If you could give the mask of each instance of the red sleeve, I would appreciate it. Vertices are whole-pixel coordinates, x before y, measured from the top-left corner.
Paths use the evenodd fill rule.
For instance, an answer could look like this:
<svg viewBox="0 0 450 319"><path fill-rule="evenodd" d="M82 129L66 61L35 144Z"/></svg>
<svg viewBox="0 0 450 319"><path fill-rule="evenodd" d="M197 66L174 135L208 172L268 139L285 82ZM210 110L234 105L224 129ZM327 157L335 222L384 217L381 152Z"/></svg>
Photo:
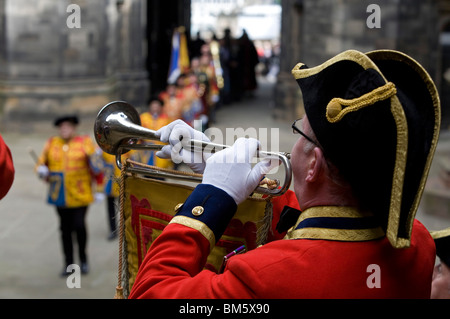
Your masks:
<svg viewBox="0 0 450 319"><path fill-rule="evenodd" d="M224 228L229 222L225 211L235 212L226 203L233 200L212 189L206 185L200 184L187 200L180 211L174 219L181 218L175 223L171 222L156 239L152 244L140 267L130 294L129 298L191 298L202 299L219 298L223 299L236 298L254 298L263 285L250 266L242 263L237 263L232 267L227 267L223 274L217 274L211 271L203 269L210 251L210 247L215 244L205 234L214 233L214 238L220 238ZM286 204L297 209L298 205L294 192L288 191L287 193L274 200L274 224L276 225L281 211ZM201 202L206 212L195 220L190 215L191 208Z"/></svg>
<svg viewBox="0 0 450 319"><path fill-rule="evenodd" d="M232 271L225 269L224 273L219 275L209 270L203 270L211 248L221 236L236 210L237 206L233 199L225 192L211 185L199 184L183 205L177 214L165 228L152 244L140 267L130 294L129 298L243 298L250 298L253 290L247 287L244 280L239 279L243 272L247 278L249 272L238 271L239 275ZM204 212L196 216L192 215L193 208L197 208L199 204L204 208Z"/></svg>
<svg viewBox="0 0 450 319"><path fill-rule="evenodd" d="M243 280L236 274L229 270L220 275L208 270L201 270L209 253L209 242L199 231L180 224L169 224L162 233L153 243L140 268L131 292L129 298L198 299L207 299L218 298L222 299L239 298L252 298L252 289L246 286Z"/></svg>
<svg viewBox="0 0 450 319"><path fill-rule="evenodd" d="M0 199L2 199L8 192L13 183L15 171L12 156L10 150L0 135L0 182L1 180L0 187Z"/></svg>

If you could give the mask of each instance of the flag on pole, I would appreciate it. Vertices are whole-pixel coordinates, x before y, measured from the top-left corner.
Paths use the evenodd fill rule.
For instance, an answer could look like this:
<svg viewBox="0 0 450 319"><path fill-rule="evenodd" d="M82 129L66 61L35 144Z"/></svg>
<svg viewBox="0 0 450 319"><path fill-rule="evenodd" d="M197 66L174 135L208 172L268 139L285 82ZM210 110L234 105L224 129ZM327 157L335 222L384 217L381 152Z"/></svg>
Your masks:
<svg viewBox="0 0 450 319"><path fill-rule="evenodd" d="M172 46L171 57L168 76L168 83L174 83L181 73L182 73L188 69L190 64L188 52L187 41L185 34L185 27L180 27L175 29L173 34L172 41Z"/></svg>

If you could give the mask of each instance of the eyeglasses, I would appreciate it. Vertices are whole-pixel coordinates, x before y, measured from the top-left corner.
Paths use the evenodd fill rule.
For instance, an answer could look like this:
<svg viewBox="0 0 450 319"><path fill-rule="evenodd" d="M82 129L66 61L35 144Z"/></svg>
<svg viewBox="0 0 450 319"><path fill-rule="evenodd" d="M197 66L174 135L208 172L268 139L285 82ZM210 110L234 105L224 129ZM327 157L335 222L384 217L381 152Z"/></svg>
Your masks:
<svg viewBox="0 0 450 319"><path fill-rule="evenodd" d="M292 125L293 133L296 134L300 134L310 142L320 148L321 147L317 144L319 143L315 141L310 137L303 132L302 123L302 119L298 119L294 121Z"/></svg>

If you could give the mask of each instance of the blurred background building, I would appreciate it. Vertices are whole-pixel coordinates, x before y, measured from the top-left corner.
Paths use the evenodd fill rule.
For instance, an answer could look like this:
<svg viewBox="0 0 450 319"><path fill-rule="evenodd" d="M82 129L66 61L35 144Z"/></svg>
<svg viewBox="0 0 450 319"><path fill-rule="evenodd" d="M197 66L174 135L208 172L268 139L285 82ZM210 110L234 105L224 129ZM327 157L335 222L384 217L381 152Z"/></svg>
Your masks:
<svg viewBox="0 0 450 319"><path fill-rule="evenodd" d="M214 34L219 38L223 37L223 31L227 28L231 29L231 34L235 37L242 35L244 28L252 40L278 40L280 36L281 20L281 1L272 0L191 0L191 35L195 36L199 31L202 37L208 39Z"/></svg>
<svg viewBox="0 0 450 319"><path fill-rule="evenodd" d="M59 113L76 112L81 117L92 117L104 105L113 100L125 100L134 105L141 106L147 105L151 90L165 85L169 63L173 27L184 25L189 29L190 19L190 1L102 0L0 0L0 125L5 129L19 123L21 129L31 130L43 120L47 121ZM70 10L73 3L80 8L79 27L73 27L76 12Z"/></svg>
<svg viewBox="0 0 450 319"><path fill-rule="evenodd" d="M302 114L301 94L289 71L299 60L313 66L346 49L366 51L385 48L400 50L414 57L429 71L440 91L442 104L443 128L447 129L450 123L450 1L446 0L339 0L158 0L154 1L138 0L0 0L0 123L3 129L14 126L15 122L30 123L26 127L31 129L41 120L48 120L58 113L73 111L87 117L97 113L100 107L113 99L125 100L139 107L147 105L150 94L165 88L171 49L171 35L175 27L184 26L188 38L195 37L198 31L202 37L222 36L224 28L230 28L233 36L239 37L245 29L253 41L268 41L275 46L279 45L277 73L275 77L273 117L291 120ZM366 8L374 2L380 9L380 28L370 28L366 22L371 13ZM70 4L77 4L81 10L80 28L69 28L68 21L72 13L67 11Z"/></svg>
<svg viewBox="0 0 450 319"><path fill-rule="evenodd" d="M276 87L276 109L274 115L278 117L293 117L297 114L302 112L301 100L295 96L302 94L297 89L297 84L292 81L290 71L297 61L301 61L310 66L316 65L346 49L355 49L364 52L377 49L393 49L405 52L420 62L428 71L434 80L441 94L442 110L442 128L447 130L450 123L450 84L449 80L450 56L450 43L449 39L450 23L450 0L399 0L395 1L385 0L370 1L350 0L335 1L323 0L282 0L282 14L280 70ZM366 11L369 4L377 4L380 9L380 28L369 28L366 23L371 13Z"/></svg>

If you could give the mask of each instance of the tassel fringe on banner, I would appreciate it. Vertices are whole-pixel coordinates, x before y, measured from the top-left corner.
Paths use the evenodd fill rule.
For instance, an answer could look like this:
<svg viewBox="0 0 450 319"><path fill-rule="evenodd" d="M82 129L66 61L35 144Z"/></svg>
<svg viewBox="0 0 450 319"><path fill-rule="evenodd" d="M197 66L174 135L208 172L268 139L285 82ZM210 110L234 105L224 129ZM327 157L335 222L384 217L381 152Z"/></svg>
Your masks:
<svg viewBox="0 0 450 319"><path fill-rule="evenodd" d="M122 282L123 264L123 253L124 231L124 204L125 200L124 196L125 190L125 178L127 162L126 164L122 165L120 181L120 194L119 198L120 202L120 213L119 236L119 251L118 274L118 284L116 288L116 292L114 298L115 299L125 299L123 292Z"/></svg>
<svg viewBox="0 0 450 319"><path fill-rule="evenodd" d="M272 197L270 196L266 198L266 201L264 217L261 221L261 226L258 228L257 233L257 246L264 245L266 242L269 234L272 230L273 207L272 201Z"/></svg>

